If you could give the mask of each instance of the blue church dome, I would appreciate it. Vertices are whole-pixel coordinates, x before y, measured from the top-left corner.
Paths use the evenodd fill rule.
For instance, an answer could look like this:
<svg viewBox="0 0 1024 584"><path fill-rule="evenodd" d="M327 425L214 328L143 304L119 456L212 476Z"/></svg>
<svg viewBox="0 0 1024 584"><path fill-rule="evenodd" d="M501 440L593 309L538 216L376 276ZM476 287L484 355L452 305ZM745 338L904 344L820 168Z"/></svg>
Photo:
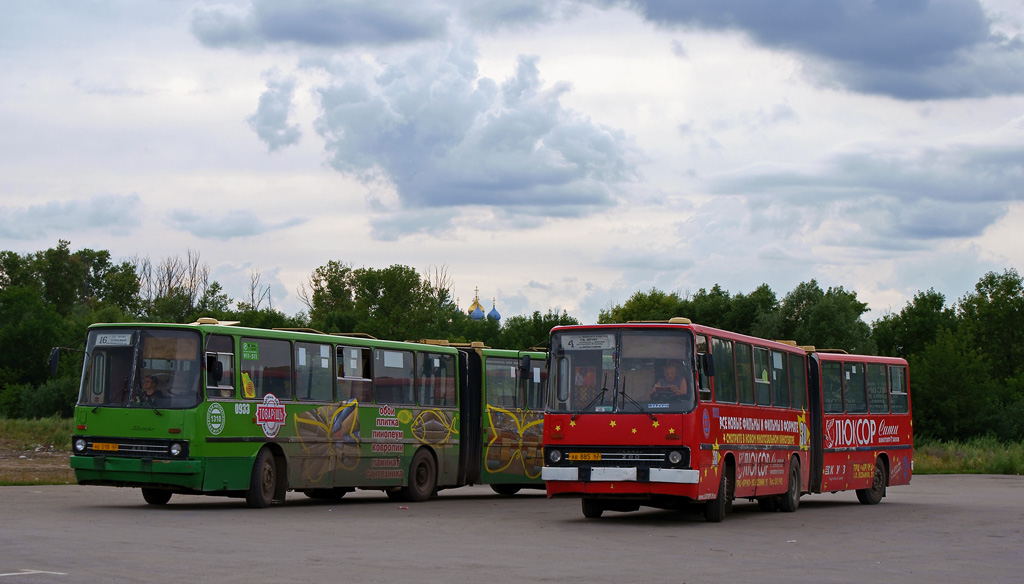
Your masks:
<svg viewBox="0 0 1024 584"><path fill-rule="evenodd" d="M501 317L500 313L496 310L496 299L493 300L492 308L489 312L485 314L483 307L480 303L479 298L479 288L476 288L474 300L467 312L470 317L475 320L483 320L485 317L496 321L500 321Z"/></svg>

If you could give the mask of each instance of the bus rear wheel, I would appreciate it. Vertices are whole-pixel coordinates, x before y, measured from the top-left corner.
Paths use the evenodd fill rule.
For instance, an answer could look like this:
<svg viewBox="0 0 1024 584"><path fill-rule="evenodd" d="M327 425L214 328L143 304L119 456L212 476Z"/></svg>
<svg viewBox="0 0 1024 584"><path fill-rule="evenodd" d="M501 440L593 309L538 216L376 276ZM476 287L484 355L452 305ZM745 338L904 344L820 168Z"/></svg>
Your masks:
<svg viewBox="0 0 1024 584"><path fill-rule="evenodd" d="M405 500L415 502L424 502L434 493L436 486L436 469L433 458L427 450L421 448L414 456L409 471L408 485L401 490Z"/></svg>
<svg viewBox="0 0 1024 584"><path fill-rule="evenodd" d="M879 503L885 495L886 486L885 485L885 465L881 458L876 458L875 467L873 479L871 488L865 489L857 489L856 494L858 499L862 504L871 505Z"/></svg>
<svg viewBox="0 0 1024 584"><path fill-rule="evenodd" d="M337 501L343 498L348 491L348 489L342 488L324 488L322 489L314 489L305 491L305 495L311 499L333 501Z"/></svg>
<svg viewBox="0 0 1024 584"><path fill-rule="evenodd" d="M788 488L786 493L780 496L779 501L779 508L784 512L795 512L799 506L801 490L800 465L798 458L793 457L790 464L790 468Z"/></svg>
<svg viewBox="0 0 1024 584"><path fill-rule="evenodd" d="M146 503L152 505L163 505L169 502L172 496L172 491L164 489L142 488L142 494Z"/></svg>
<svg viewBox="0 0 1024 584"><path fill-rule="evenodd" d="M249 507L258 508L266 508L273 502L279 480L276 462L273 455L268 448L263 448L258 454L252 470L249 487L246 493L246 501Z"/></svg>

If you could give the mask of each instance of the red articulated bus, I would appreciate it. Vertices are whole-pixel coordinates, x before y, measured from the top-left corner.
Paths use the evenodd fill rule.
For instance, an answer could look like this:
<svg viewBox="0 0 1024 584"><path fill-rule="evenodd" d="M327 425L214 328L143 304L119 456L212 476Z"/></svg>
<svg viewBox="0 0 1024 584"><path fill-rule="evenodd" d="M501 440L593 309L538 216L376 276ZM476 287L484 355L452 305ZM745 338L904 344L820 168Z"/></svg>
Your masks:
<svg viewBox="0 0 1024 584"><path fill-rule="evenodd" d="M632 511L642 506L677 509L702 501L707 521L722 521L736 497L757 501L763 510L796 511L802 494L855 490L862 504L879 503L887 486L909 483L912 470L912 434L907 363L901 359L852 355L742 335L691 323L688 319L678 318L660 322L555 327L551 333L549 390L544 425L544 478L548 496L581 496L583 513L588 518L600 517L605 510Z"/></svg>

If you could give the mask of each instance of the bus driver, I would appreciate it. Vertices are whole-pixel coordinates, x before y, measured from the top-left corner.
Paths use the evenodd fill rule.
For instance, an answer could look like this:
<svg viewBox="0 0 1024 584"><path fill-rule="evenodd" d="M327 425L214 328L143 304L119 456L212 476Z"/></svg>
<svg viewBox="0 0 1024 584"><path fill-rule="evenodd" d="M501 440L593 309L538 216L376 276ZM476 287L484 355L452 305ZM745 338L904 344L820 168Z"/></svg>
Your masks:
<svg viewBox="0 0 1024 584"><path fill-rule="evenodd" d="M661 401L680 400L689 396L689 390L687 380L683 377L679 375L679 368L677 362L672 360L667 360L662 363L660 368L661 372L654 385L650 398L653 401Z"/></svg>

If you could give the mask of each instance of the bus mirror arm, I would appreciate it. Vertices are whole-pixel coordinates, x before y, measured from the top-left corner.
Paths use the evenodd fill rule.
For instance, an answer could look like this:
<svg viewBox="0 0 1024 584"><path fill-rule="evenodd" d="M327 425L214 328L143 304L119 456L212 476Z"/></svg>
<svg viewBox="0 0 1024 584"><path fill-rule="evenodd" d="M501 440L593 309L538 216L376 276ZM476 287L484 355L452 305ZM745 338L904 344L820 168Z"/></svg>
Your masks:
<svg viewBox="0 0 1024 584"><path fill-rule="evenodd" d="M704 371L707 376L714 377L715 373L714 368L714 362L710 354L706 353L702 353L700 356L700 364Z"/></svg>
<svg viewBox="0 0 1024 584"><path fill-rule="evenodd" d="M84 350L75 348L58 346L52 348L49 358L50 376L56 376L58 369L59 359L61 350L80 352L84 354Z"/></svg>
<svg viewBox="0 0 1024 584"><path fill-rule="evenodd" d="M531 356L527 354L521 357L519 366L521 379L529 379L530 375L531 365Z"/></svg>

